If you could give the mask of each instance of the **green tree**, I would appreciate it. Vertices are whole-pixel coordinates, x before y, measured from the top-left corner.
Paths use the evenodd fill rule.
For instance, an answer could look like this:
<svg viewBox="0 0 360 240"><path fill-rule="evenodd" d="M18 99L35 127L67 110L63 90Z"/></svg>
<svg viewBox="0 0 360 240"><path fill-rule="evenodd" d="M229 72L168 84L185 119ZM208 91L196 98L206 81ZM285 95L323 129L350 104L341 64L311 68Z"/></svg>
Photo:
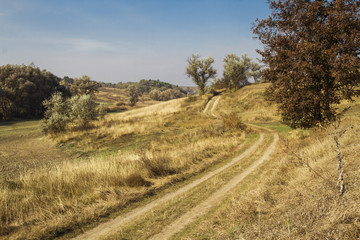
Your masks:
<svg viewBox="0 0 360 240"><path fill-rule="evenodd" d="M262 66L260 64L252 62L250 65L251 74L250 72L250 74L253 78L255 83L259 83L261 79L262 75Z"/></svg>
<svg viewBox="0 0 360 240"><path fill-rule="evenodd" d="M98 113L97 109L96 108L96 104L94 98L94 96L89 94L84 94L86 95L77 96L73 96L69 101L70 108L70 112L69 114L71 119L81 128L88 128L90 125L90 121L93 120L97 119Z"/></svg>
<svg viewBox="0 0 360 240"><path fill-rule="evenodd" d="M45 113L41 123L42 130L46 133L56 133L61 132L65 130L66 126L70 120L69 113L69 106L62 96L62 94L58 92L55 92L51 97L43 102L43 104L46 109Z"/></svg>
<svg viewBox="0 0 360 240"><path fill-rule="evenodd" d="M76 95L68 99L64 98L61 93L56 92L48 99L43 102L44 106L46 110L41 125L44 132L54 134L65 131L67 127L70 123L82 129L89 127L92 120L96 120L98 116L102 119L106 113L105 107L101 105L98 110L94 98L94 96L89 94L80 96Z"/></svg>
<svg viewBox="0 0 360 240"><path fill-rule="evenodd" d="M59 91L65 93L66 89L61 87L59 84L60 79L51 73L45 70L41 70L32 64L28 65L12 65L8 64L0 67L0 87L1 91L0 96L0 118L5 120L13 118L31 118L43 116L45 110L42 104L43 101L51 96L54 92Z"/></svg>
<svg viewBox="0 0 360 240"><path fill-rule="evenodd" d="M331 121L336 117L336 105L343 99L351 100L355 96L359 95L358 87L360 82L360 62L359 58L360 50L360 22L359 18L360 4L358 0L274 0L269 1L272 14L266 19L256 21L253 30L265 47L263 51L257 51L263 56L262 60L267 66L263 73L263 78L273 84L267 90L267 94L278 103L284 120L289 122L292 127L310 127L316 124Z"/></svg>
<svg viewBox="0 0 360 240"><path fill-rule="evenodd" d="M192 54L192 57L187 59L188 65L186 68L186 73L188 77L190 77L197 86L200 94L204 94L207 81L212 78L216 77L216 73L217 73L216 69L213 68L212 64L214 63L214 59L211 57L201 59L199 55L197 54Z"/></svg>
<svg viewBox="0 0 360 240"><path fill-rule="evenodd" d="M95 81L91 80L89 76L83 75L83 76L79 78L75 78L70 86L71 91L73 95L85 95L89 94L92 95L99 91L98 90L100 86L100 84ZM69 79L65 79L64 77L64 80L69 82ZM71 78L70 81L71 83Z"/></svg>
<svg viewBox="0 0 360 240"><path fill-rule="evenodd" d="M226 55L223 61L224 61L224 66L223 75L225 84L227 85L229 89L236 89L245 85L249 84L248 78L250 77L251 60L245 53L241 58L233 54L230 54Z"/></svg>
<svg viewBox="0 0 360 240"><path fill-rule="evenodd" d="M160 94L161 94L160 90L156 89L154 89L150 91L149 95L151 99L158 101L160 101Z"/></svg>
<svg viewBox="0 0 360 240"><path fill-rule="evenodd" d="M130 86L128 89L129 103L130 106L134 106L139 100L139 96L140 98L141 94L138 88L134 86Z"/></svg>

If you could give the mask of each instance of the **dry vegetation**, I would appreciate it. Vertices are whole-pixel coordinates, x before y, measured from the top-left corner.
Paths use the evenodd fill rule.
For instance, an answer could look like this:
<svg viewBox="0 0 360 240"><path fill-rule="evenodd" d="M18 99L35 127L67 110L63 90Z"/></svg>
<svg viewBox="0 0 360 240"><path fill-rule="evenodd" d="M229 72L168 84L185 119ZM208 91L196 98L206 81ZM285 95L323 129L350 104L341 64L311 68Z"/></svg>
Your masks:
<svg viewBox="0 0 360 240"><path fill-rule="evenodd" d="M110 114L104 119L93 123L93 128L86 131L71 131L59 136L54 139L62 149L72 153L78 152L77 157L57 164L50 168L45 166L39 167L34 171L28 172L18 168L18 173L11 178L1 180L0 195L0 233L2 237L23 239L28 238L54 238L82 225L93 222L97 219L125 206L130 202L144 198L147 194L152 194L175 182L185 179L205 169L226 156L245 140L245 134L243 130L229 129L224 127L221 120L210 118L201 113L208 98L200 98L190 103L185 99L178 99L127 112Z"/></svg>
<svg viewBox="0 0 360 240"><path fill-rule="evenodd" d="M53 238L98 220L128 205L135 200L140 200L173 184L197 174L232 153L246 138L244 131L230 128L242 126L239 117L245 122L264 126L278 131L282 139L276 155L257 169L218 206L181 233L175 238L198 239L358 239L360 235L360 193L359 189L360 119L360 101L351 104L343 103L340 108L352 105L351 109L347 112L341 125L342 130L353 126L340 140L343 154L346 192L342 197L336 184L338 178L335 144L331 134L333 129L292 130L280 123L275 106L264 101L263 94L266 84L259 84L245 87L233 93L227 93L222 96L215 111L222 119L211 118L202 112L207 101L205 96L190 102L186 99L179 99L125 112L109 114L105 119L93 123L93 128L89 130L68 132L56 138L59 148L50 145L55 160L58 153L67 151L68 155L51 166L41 164L31 167L37 171L26 172L23 167L13 168L12 177L2 176L0 191L0 233L2 238ZM226 182L229 176L225 174L192 191L199 193L175 201L173 217L180 216L184 211L181 206L193 207L196 202L208 196L219 180ZM34 133L35 121L24 125L2 126L0 130L1 143ZM170 221L160 214L123 233L122 237L142 236L141 225L153 229L159 218L166 223ZM2 151L0 160L4 162L4 150L16 152L10 142ZM13 166L8 157L6 170L20 163L15 161ZM165 206L159 213L173 211ZM242 171L234 167L232 174ZM37 131L36 140L42 136ZM39 162L50 162L48 158Z"/></svg>
<svg viewBox="0 0 360 240"><path fill-rule="evenodd" d="M190 226L175 238L198 239L360 239L360 193L359 189L360 177L359 161L360 149L360 98L354 103L344 103L340 105L340 109L350 105L353 107L346 113L340 126L340 131L349 129L340 140L343 160L345 161L344 170L345 194L341 196L337 185L338 175L335 143L333 138L334 130L331 126L327 130L315 129L305 131L282 128L277 124L273 123L261 124L279 131L282 137L277 154L249 177L246 181L228 196L226 201L222 203L211 213L198 220L196 224ZM250 114L243 114L244 119L256 121L250 108ZM244 94L241 89L237 94ZM268 117L264 111L263 116Z"/></svg>
<svg viewBox="0 0 360 240"><path fill-rule="evenodd" d="M254 84L256 85L246 86L239 90L235 92L229 93L222 97L218 105L216 110L221 114L227 114L234 113L238 115L244 122L252 123L273 122L280 122L280 117L277 113L276 105L269 102L264 99L264 94L265 88L270 84Z"/></svg>
<svg viewBox="0 0 360 240"><path fill-rule="evenodd" d="M126 89L122 89L105 87L101 87L96 95L97 102L105 104L109 112L119 112L129 110L136 108L140 108L158 103L160 101L154 101L154 100L150 98L148 93L144 93L139 99L139 102L134 106L129 106L129 98L127 94L127 90Z"/></svg>

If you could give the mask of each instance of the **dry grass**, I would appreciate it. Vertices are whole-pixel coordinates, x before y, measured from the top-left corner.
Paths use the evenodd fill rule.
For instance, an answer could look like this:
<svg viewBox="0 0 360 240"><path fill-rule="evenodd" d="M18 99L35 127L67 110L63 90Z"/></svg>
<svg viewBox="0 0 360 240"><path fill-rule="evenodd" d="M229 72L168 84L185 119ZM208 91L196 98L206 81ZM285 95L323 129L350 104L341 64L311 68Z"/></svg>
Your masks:
<svg viewBox="0 0 360 240"><path fill-rule="evenodd" d="M268 84L259 84L255 85L246 86L237 91L232 93L228 93L224 96L222 98L218 104L217 110L219 109L220 114L225 114L236 113L244 122L251 123L274 122L280 122L280 116L277 112L277 109L275 104L265 101L264 96L264 92Z"/></svg>
<svg viewBox="0 0 360 240"><path fill-rule="evenodd" d="M75 151L79 149L85 153L94 152L86 157L70 160L51 168L38 168L36 172L27 173L21 171L21 176L10 181L3 180L0 187L0 234L4 237L24 239L29 238L52 238L70 230L76 226L92 222L99 217L111 213L115 209L123 207L131 201L142 198L147 194L161 189L168 184L185 179L203 170L222 157L244 141L246 135L241 131L226 131L220 120L209 118L200 113L206 99L199 99L191 104L184 99L179 99L127 112L109 115L105 119L93 123L94 127L90 130L69 132L57 137L55 140ZM110 147L113 151L107 151Z"/></svg>
<svg viewBox="0 0 360 240"><path fill-rule="evenodd" d="M15 122L6 122L0 124L0 179L6 179L10 180L19 177L20 174L26 171L36 171L36 169L44 167L49 168L69 159L69 153L56 148L56 143L50 139L45 138L41 132L39 121L27 121L19 122L13 121Z"/></svg>
<svg viewBox="0 0 360 240"><path fill-rule="evenodd" d="M109 112L120 112L133 109L146 107L147 106L159 103L158 101L155 101L150 98L148 93L142 94L144 95L139 98L139 102L134 106L129 106L129 98L127 94L127 90L125 89L110 88L106 87L101 87L98 93L96 93L96 98L97 102L105 104Z"/></svg>
<svg viewBox="0 0 360 240"><path fill-rule="evenodd" d="M83 156L59 162L51 167L42 166L29 173L20 169L16 170L19 177L0 181L0 233L2 238L26 239L31 238L53 238L96 221L105 216L165 187L201 172L234 150L245 138L244 131L226 127L221 119L210 118L201 113L207 101L205 97L189 102L184 98L122 113L110 114L105 119L93 123L94 127L86 131L68 132L56 138L62 147ZM360 177L358 156L360 155L360 105L358 101L346 115L342 128L354 125L341 140L345 163L345 180L347 191L343 197L339 196L336 184L337 174L334 143L328 133L319 130L303 131L292 131L278 123L279 117L274 106L263 101L263 92L266 85L246 86L235 93L228 93L222 97L218 105L218 115L227 116L232 112L237 113L231 118L236 127L239 120L268 126L282 133L284 152L280 149L271 161L268 161L245 180L245 185L239 186L226 201L195 225L186 230L185 236L191 239L357 239L360 235L360 196L359 185ZM26 126L20 130L16 128L0 132L1 139L19 138L26 130ZM321 177L309 171L302 161L306 161ZM50 162L53 156L49 155L45 161ZM339 107L344 108L349 103L344 103ZM7 152L12 146L8 143ZM292 152L301 157L301 161ZM29 127L29 135L33 131ZM287 145L292 151L286 150Z"/></svg>
<svg viewBox="0 0 360 240"><path fill-rule="evenodd" d="M333 129L330 128L326 131L315 129L308 131L289 131L286 137L283 133L283 139L278 152L271 161L267 162L230 196L229 200L219 205L218 209L210 215L206 216L194 226L189 227L180 237L187 239L360 239L360 193L359 189L360 177L359 159L360 151L360 114L358 110L360 106L360 101L357 101L345 117L341 125L342 130L354 125L340 140L342 148L343 158L345 162L344 169L345 174L344 179L347 192L341 197L337 183L338 176L335 144L332 138ZM349 103L343 103L342 108ZM310 172L309 166L314 170Z"/></svg>

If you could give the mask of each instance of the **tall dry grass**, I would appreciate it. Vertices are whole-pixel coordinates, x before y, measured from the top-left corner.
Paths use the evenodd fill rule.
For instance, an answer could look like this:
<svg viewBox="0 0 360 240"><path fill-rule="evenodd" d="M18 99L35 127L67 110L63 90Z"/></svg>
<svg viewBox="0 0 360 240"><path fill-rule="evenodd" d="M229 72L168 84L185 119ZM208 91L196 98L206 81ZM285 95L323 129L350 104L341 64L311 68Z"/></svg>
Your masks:
<svg viewBox="0 0 360 240"><path fill-rule="evenodd" d="M237 189L228 198L229 200L219 206L211 216L206 216L198 225L182 236L191 239L317 239L360 239L360 176L359 172L360 140L360 102L352 103L353 109L345 116L339 130L349 129L340 140L342 154L344 162L344 179L346 190L344 195L339 194L336 148L333 136L333 130L330 126L327 131L320 129L313 129L309 131L294 130L283 136L283 140L276 155L262 166ZM345 102L341 107L349 104Z"/></svg>
<svg viewBox="0 0 360 240"><path fill-rule="evenodd" d="M264 93L265 89L269 84L261 84L255 85L246 86L235 92L229 93L221 98L218 104L217 110L221 116L223 114L228 115L231 113L236 113L244 122L249 123L277 122L281 121L281 118L277 111L277 106L273 103L267 102L264 97Z"/></svg>
<svg viewBox="0 0 360 240"><path fill-rule="evenodd" d="M114 114L94 124L94 128L87 131L69 132L56 139L66 145L69 140L82 138L79 144L84 144L87 148L96 150L97 136L102 135L111 138L120 138L129 134L157 134L156 138L150 140L148 146L141 151L136 150L122 151L108 155L96 155L92 157L68 161L52 169L39 169L35 172L22 174L20 178L9 181L3 181L0 186L0 234L4 237L23 239L32 238L52 238L81 225L93 221L100 216L108 214L116 208L123 207L130 201L142 198L146 194L157 190L174 181L186 178L204 169L220 158L225 156L245 139L245 134L241 131L227 131L219 120L208 118L202 115L200 110L205 100L200 100L191 104L179 99L126 113ZM166 123L171 123L172 128L166 127Z"/></svg>

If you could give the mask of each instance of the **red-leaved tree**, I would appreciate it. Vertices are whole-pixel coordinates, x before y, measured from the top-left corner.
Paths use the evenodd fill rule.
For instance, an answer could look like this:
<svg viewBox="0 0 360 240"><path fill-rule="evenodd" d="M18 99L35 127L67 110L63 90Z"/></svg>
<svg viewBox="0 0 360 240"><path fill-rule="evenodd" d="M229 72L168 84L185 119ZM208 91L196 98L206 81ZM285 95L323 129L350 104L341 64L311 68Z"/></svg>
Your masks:
<svg viewBox="0 0 360 240"><path fill-rule="evenodd" d="M283 119L293 127L307 128L319 123L333 120L336 116L336 105L343 99L352 100L354 96L359 96L360 72L360 62L359 58L360 50L360 1L355 0L268 0L273 13L266 19L256 21L253 27L254 32L265 46L264 50L257 50L263 56L262 60L267 66L263 73L263 78L273 84L267 90L267 95L278 103Z"/></svg>

